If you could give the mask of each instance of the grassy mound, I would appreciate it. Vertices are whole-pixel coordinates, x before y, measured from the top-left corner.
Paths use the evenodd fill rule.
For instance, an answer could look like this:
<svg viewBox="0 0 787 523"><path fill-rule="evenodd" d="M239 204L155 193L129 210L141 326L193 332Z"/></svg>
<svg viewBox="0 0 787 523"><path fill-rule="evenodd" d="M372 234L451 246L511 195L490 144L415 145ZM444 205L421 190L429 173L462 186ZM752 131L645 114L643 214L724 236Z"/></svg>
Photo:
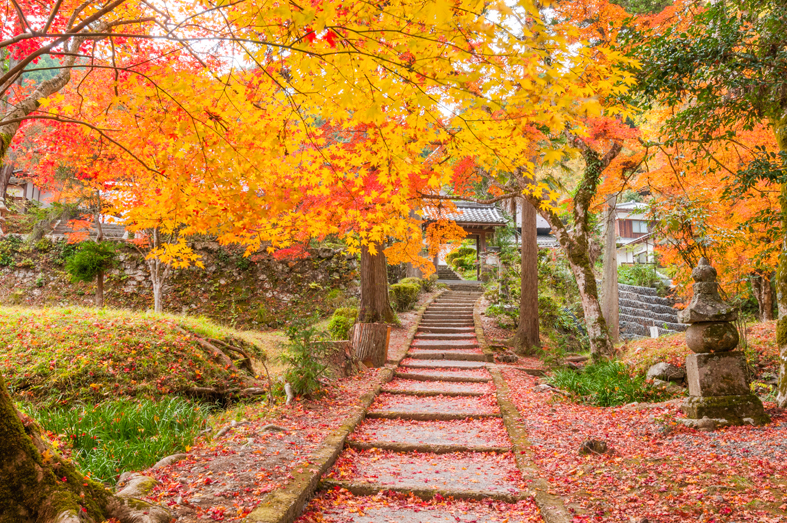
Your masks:
<svg viewBox="0 0 787 523"><path fill-rule="evenodd" d="M645 338L627 342L624 346L624 352L620 359L639 374L644 374L651 365L664 361L680 367L685 366L685 357L692 353L685 342L685 333L677 333L657 338ZM778 368L779 350L776 341L776 321L751 324L747 326L747 340L748 346L744 350L750 363L761 367L767 371L774 371Z"/></svg>
<svg viewBox="0 0 787 523"><path fill-rule="evenodd" d="M130 312L117 310L77 308L43 308L0 307L0 370L10 391L16 398L39 406L70 405L77 402L94 403L125 397L156 399L172 394L191 395L197 387L231 392L258 383L247 371L219 363L200 340L223 341L246 352L252 358L270 358L276 350L276 335L237 331L219 326L204 319ZM239 358L240 354L224 351L233 359Z"/></svg>

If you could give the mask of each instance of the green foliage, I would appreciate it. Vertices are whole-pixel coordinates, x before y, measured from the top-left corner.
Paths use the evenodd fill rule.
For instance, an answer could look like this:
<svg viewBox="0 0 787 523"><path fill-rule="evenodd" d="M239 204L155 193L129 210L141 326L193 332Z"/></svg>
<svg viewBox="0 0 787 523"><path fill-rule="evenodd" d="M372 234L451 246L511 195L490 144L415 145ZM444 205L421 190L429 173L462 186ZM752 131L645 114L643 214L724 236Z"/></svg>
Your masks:
<svg viewBox="0 0 787 523"><path fill-rule="evenodd" d="M568 369L562 369L555 371L549 379L550 384L560 389L571 393L575 400L583 403L605 407L620 405L633 402L655 402L670 399L672 395L664 390L648 384L643 376L632 375L626 366L618 361L601 361L586 366L580 371Z"/></svg>
<svg viewBox="0 0 787 523"><path fill-rule="evenodd" d="M358 317L358 308L345 307L344 308L340 308L335 311L328 325L328 330L334 340L345 340L349 338L349 332Z"/></svg>
<svg viewBox="0 0 787 523"><path fill-rule="evenodd" d="M433 274L428 277L420 280L421 286L424 292L430 292L434 290L436 286L437 282L437 274Z"/></svg>
<svg viewBox="0 0 787 523"><path fill-rule="evenodd" d="M59 435L71 445L74 459L82 471L90 474L92 478L113 485L122 472L146 469L163 457L182 451L194 441L205 424L208 412L207 407L198 405L181 398L171 398L160 402L145 400L122 400L105 402L95 406L77 406L67 409L36 409L29 405L23 406L24 410L41 424L44 429Z"/></svg>
<svg viewBox="0 0 787 523"><path fill-rule="evenodd" d="M450 263L455 270L466 271L474 269L476 265L477 259L476 255L475 250L471 250L473 251L464 255L455 257Z"/></svg>
<svg viewBox="0 0 787 523"><path fill-rule="evenodd" d="M18 253L22 244L22 239L19 237L11 235L0 238L0 266L5 267L13 266L15 253Z"/></svg>
<svg viewBox="0 0 787 523"><path fill-rule="evenodd" d="M419 285L419 287L422 286L422 281L420 278L410 277L400 279L398 283Z"/></svg>
<svg viewBox="0 0 787 523"><path fill-rule="evenodd" d="M634 264L632 265L620 265L618 268L618 282L624 284L645 287L655 287L659 280L656 271L655 266L650 264Z"/></svg>
<svg viewBox="0 0 787 523"><path fill-rule="evenodd" d="M421 289L420 285L411 283L397 283L389 287L392 304L394 309L398 312L403 312L412 309L418 299Z"/></svg>
<svg viewBox="0 0 787 523"><path fill-rule="evenodd" d="M558 351L583 352L590 350L590 343L584 323L569 307L561 306L556 298L545 295L540 295L538 301L540 327L548 333L555 343Z"/></svg>
<svg viewBox="0 0 787 523"><path fill-rule="evenodd" d="M86 282L93 281L99 273L107 270L114 266L116 257L116 247L114 243L108 242L98 242L88 241L82 243L78 251L67 259L65 269L74 281L82 281Z"/></svg>
<svg viewBox="0 0 787 523"><path fill-rule="evenodd" d="M454 260L461 257L462 258L466 257L472 254L474 258L476 253L475 248L467 247L463 246L449 253L446 257L446 264L453 266Z"/></svg>
<svg viewBox="0 0 787 523"><path fill-rule="evenodd" d="M639 14L653 14L661 12L666 7L673 2L670 0L613 0L614 3L622 7L630 14L638 15Z"/></svg>
<svg viewBox="0 0 787 523"><path fill-rule="evenodd" d="M322 390L321 380L327 376L328 369L323 359L327 352L327 347L324 341L327 337L327 333L320 331L315 325L317 318L311 318L301 318L293 321L285 328L285 333L289 341L284 352L280 358L288 367L285 373L285 379L291 386L294 394L304 396L315 396Z"/></svg>

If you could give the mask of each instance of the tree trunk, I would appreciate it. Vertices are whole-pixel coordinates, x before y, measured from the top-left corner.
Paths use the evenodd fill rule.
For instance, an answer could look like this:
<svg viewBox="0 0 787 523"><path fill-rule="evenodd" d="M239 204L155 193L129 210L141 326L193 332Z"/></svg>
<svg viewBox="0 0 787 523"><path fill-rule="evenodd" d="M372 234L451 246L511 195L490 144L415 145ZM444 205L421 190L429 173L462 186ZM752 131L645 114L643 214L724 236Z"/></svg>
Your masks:
<svg viewBox="0 0 787 523"><path fill-rule="evenodd" d="M383 366L387 360L387 356L390 336L390 326L384 323L356 323L353 329L352 340L352 345L354 349L354 356L368 367L373 367L378 368Z"/></svg>
<svg viewBox="0 0 787 523"><path fill-rule="evenodd" d="M782 184L779 200L782 218L782 247L779 257L776 278L776 285L778 312L777 335L777 342L780 352L780 375L777 390L777 405L781 408L787 408L787 184ZM780 120L772 122L774 132L781 152L787 152L787 114L779 114Z"/></svg>
<svg viewBox="0 0 787 523"><path fill-rule="evenodd" d="M509 342L516 352L524 355L533 354L540 345L539 330L538 297L538 251L536 221L536 208L529 202L524 200L522 205L521 264L521 288L519 322L516 334Z"/></svg>
<svg viewBox="0 0 787 523"><path fill-rule="evenodd" d="M372 256L367 245L363 245L361 252L361 266L360 270L361 286L361 293L358 323L394 323L397 319L389 302L386 261L380 245L376 246L376 254Z"/></svg>
<svg viewBox="0 0 787 523"><path fill-rule="evenodd" d="M598 291L595 276L592 269L588 252L574 246L569 249L569 265L575 277L578 286L592 354L595 359L611 356L614 352L614 347L611 341L598 297Z"/></svg>
<svg viewBox="0 0 787 523"><path fill-rule="evenodd" d="M7 190L8 184L13 173L13 167L8 164L4 164L1 156L0 158L0 210L7 210L6 200L7 196Z"/></svg>
<svg viewBox="0 0 787 523"><path fill-rule="evenodd" d="M125 523L164 523L172 517L162 508L139 500L129 501L115 496L102 485L80 474L70 462L65 460L50 447L40 436L40 430L34 421L17 411L1 377L0 378L0 465L0 523L79 523L86 520L103 521L114 517Z"/></svg>
<svg viewBox="0 0 787 523"><path fill-rule="evenodd" d="M606 216L606 239L605 243L601 298L602 312L607 324L611 341L615 344L619 339L619 303L616 242L615 223L615 213L616 199L614 195L610 195L607 199L608 208Z"/></svg>
<svg viewBox="0 0 787 523"><path fill-rule="evenodd" d="M104 305L104 271L99 271L96 276L95 304L96 308L102 308Z"/></svg>
<svg viewBox="0 0 787 523"><path fill-rule="evenodd" d="M422 271L411 263L406 263L405 268L405 277L410 278L422 278L423 276Z"/></svg>
<svg viewBox="0 0 787 523"><path fill-rule="evenodd" d="M162 299L163 283L159 280L161 279L157 277L152 279L152 283L154 302L154 312L159 313L163 311Z"/></svg>
<svg viewBox="0 0 787 523"><path fill-rule="evenodd" d="M753 292L758 303L758 321L769 321L774 319L773 307L774 305L774 295L770 278L765 275L758 273L754 273L751 277L751 283Z"/></svg>

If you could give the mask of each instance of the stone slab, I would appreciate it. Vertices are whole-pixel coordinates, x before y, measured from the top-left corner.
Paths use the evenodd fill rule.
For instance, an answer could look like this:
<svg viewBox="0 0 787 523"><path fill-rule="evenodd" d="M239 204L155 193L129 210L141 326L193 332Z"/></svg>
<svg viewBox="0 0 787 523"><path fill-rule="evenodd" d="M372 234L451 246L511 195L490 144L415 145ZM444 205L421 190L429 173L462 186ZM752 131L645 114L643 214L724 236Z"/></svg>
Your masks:
<svg viewBox="0 0 787 523"><path fill-rule="evenodd" d="M490 383L483 383L442 381L406 380L398 377L383 386L382 391L392 393L416 393L420 392L434 394L456 394L477 395L492 394L494 390Z"/></svg>
<svg viewBox="0 0 787 523"><path fill-rule="evenodd" d="M478 419L447 421L431 421L368 419L351 435L348 441L353 443L379 445L392 443L416 446L424 446L428 451L435 452L428 447L442 448L462 446L468 451L475 449L486 451L490 449L508 448L510 443L504 424L500 418L484 418Z"/></svg>
<svg viewBox="0 0 787 523"><path fill-rule="evenodd" d="M499 415L499 410L496 400L493 396L462 396L454 397L442 396L422 397L416 396L381 393L377 397L368 410L367 415L386 413L409 414L427 415L432 414L449 414L453 416L486 416Z"/></svg>
<svg viewBox="0 0 787 523"><path fill-rule="evenodd" d="M483 502L459 501L440 501L433 505L424 505L423 501L418 501L417 506L402 507L392 503L387 499L380 500L373 497L352 496L351 502L331 503L319 511L319 521L323 523L489 523L533 523L540 520L532 501L523 501L505 508L500 507L498 502L493 506ZM316 521L303 517L298 523Z"/></svg>
<svg viewBox="0 0 787 523"><path fill-rule="evenodd" d="M461 320L434 320L422 321L419 325L419 329L427 327L452 327L456 328L463 327L469 327L474 326L474 321L471 319L467 321Z"/></svg>
<svg viewBox="0 0 787 523"><path fill-rule="evenodd" d="M435 381L468 382L488 382L492 379L485 369L451 370L430 369L416 368L401 369L395 373L396 377L409 380L428 381L426 382ZM408 370L412 372L401 372Z"/></svg>
<svg viewBox="0 0 787 523"><path fill-rule="evenodd" d="M524 494L521 488L521 477L511 453L498 454L460 453L437 455L366 451L348 452L342 455L327 478L351 484L373 486L382 490L390 488L402 491L420 491L443 492L473 498L508 496L519 498Z"/></svg>
<svg viewBox="0 0 787 523"><path fill-rule="evenodd" d="M686 370L690 396L721 396L748 395L750 391L746 379L746 365L743 353L737 352L692 354L686 357Z"/></svg>
<svg viewBox="0 0 787 523"><path fill-rule="evenodd" d="M725 396L712 396L704 397L688 396L680 407L688 418L699 420L706 418L723 421L717 425L762 425L770 422L770 418L765 412L761 401L754 395L750 393L745 395Z"/></svg>
<svg viewBox="0 0 787 523"><path fill-rule="evenodd" d="M405 358L401 363L402 366L416 368L444 368L469 369L484 368L487 364L484 362L464 361L452 360L418 360L410 358Z"/></svg>
<svg viewBox="0 0 787 523"><path fill-rule="evenodd" d="M417 334L427 333L434 334L451 333L462 334L466 333L469 334L473 334L475 332L475 328L472 326L463 326L459 327L443 326L427 326L419 325L417 330Z"/></svg>
<svg viewBox="0 0 787 523"><path fill-rule="evenodd" d="M463 349L476 348L479 346L476 338L470 339L445 339L431 340L415 339L410 347L417 348L421 348L426 349L430 348L441 349Z"/></svg>
<svg viewBox="0 0 787 523"><path fill-rule="evenodd" d="M465 332L433 333L421 332L417 332L413 342L417 344L419 340L477 340L472 330Z"/></svg>
<svg viewBox="0 0 787 523"><path fill-rule="evenodd" d="M481 349L454 350L450 351L436 350L415 350L411 349L406 356L415 360L442 360L459 361L482 362L486 362L488 359Z"/></svg>

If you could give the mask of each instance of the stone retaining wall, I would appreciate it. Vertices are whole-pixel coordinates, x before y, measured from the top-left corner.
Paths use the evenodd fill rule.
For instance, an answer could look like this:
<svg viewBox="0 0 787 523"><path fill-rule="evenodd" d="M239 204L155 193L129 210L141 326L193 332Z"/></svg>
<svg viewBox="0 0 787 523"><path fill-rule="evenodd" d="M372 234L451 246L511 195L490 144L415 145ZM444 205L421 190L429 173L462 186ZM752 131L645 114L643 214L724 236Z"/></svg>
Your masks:
<svg viewBox="0 0 787 523"><path fill-rule="evenodd" d="M619 297L620 331L621 338L650 337L650 326L658 327L659 335L685 331L688 326L679 323L677 317L677 310L673 308L674 301L657 295L656 289L650 288L619 284Z"/></svg>

